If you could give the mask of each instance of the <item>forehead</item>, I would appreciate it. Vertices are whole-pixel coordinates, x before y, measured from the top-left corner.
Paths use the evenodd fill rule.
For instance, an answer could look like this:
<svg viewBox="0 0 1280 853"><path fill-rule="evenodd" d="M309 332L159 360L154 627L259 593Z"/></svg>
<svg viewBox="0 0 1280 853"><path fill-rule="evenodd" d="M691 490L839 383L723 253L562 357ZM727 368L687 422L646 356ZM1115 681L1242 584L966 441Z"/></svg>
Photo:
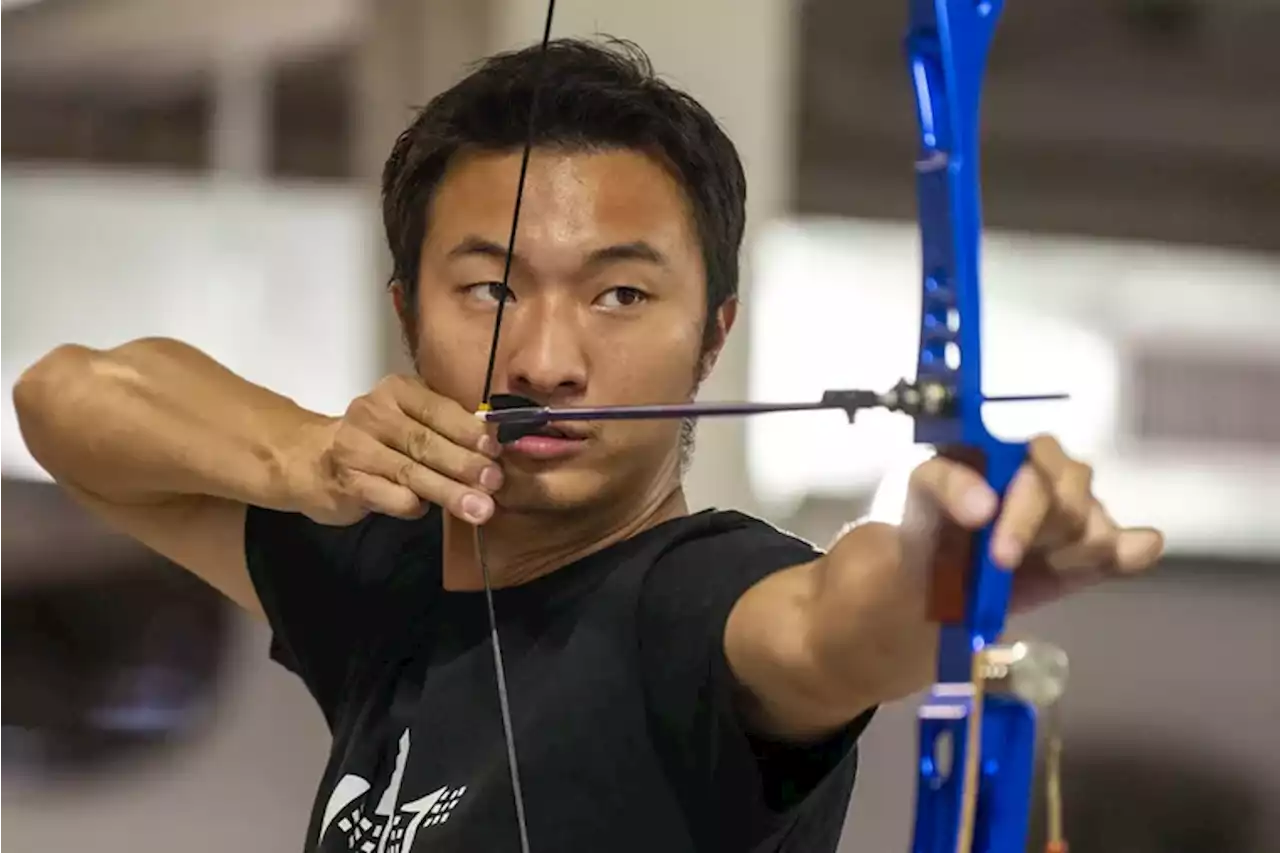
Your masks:
<svg viewBox="0 0 1280 853"><path fill-rule="evenodd" d="M687 196L671 172L652 156L633 150L579 151L536 149L531 153L521 204L519 240L520 244L625 242L643 239L674 253L696 249L696 232ZM429 211L427 243L449 244L466 235L479 234L505 243L510 229L519 179L522 151L506 153L470 152L455 157L435 194Z"/></svg>

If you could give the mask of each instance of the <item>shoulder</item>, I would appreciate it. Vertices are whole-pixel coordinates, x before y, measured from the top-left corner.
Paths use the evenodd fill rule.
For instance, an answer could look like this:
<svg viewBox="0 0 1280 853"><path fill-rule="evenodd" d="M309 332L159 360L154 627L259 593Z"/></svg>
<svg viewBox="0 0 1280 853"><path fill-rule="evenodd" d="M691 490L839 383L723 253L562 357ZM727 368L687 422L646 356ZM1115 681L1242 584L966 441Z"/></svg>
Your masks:
<svg viewBox="0 0 1280 853"><path fill-rule="evenodd" d="M685 520L693 528L690 535L684 537L658 560L663 564L675 564L691 570L744 573L769 572L810 561L820 556L822 551L812 543L763 519L736 511L709 511L691 516Z"/></svg>
<svg viewBox="0 0 1280 853"><path fill-rule="evenodd" d="M643 609L650 614L681 614L708 620L710 624L722 624L735 602L749 589L767 577L792 567L809 563L821 556L821 551L812 544L761 519L735 511L708 511L680 520L686 527L681 536L653 562L644 581Z"/></svg>

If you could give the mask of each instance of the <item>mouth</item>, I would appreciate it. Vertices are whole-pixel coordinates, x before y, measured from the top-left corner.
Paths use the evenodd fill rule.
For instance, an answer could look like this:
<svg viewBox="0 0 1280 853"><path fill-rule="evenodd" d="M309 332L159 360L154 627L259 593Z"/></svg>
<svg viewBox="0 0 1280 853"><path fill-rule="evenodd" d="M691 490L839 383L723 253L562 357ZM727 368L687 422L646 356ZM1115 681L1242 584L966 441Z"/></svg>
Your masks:
<svg viewBox="0 0 1280 853"><path fill-rule="evenodd" d="M588 433L571 426L560 424L547 424L526 432L507 446L516 457L545 462L565 460L581 452L587 445Z"/></svg>
<svg viewBox="0 0 1280 853"><path fill-rule="evenodd" d="M567 423L549 423L540 426L529 434L563 440L584 440L587 436L587 430L580 425Z"/></svg>

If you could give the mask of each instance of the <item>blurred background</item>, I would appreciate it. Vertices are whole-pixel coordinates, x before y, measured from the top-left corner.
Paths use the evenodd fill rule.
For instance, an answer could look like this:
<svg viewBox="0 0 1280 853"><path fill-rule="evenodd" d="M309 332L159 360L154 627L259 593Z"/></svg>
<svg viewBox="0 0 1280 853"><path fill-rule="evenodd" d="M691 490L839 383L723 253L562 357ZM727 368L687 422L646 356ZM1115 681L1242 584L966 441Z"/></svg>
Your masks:
<svg viewBox="0 0 1280 853"><path fill-rule="evenodd" d="M297 850L328 748L324 723L299 682L266 659L267 632L165 562L102 529L60 495L26 453L12 414L11 384L25 367L62 341L107 347L141 335L173 335L202 347L238 372L330 413L403 362L388 298L375 192L382 160L415 107L453 82L482 54L536 41L544 5L530 0L5 0L3 7L3 498L3 826L10 851ZM1012 438L1048 427L1096 465L1099 489L1121 520L1162 526L1171 552L1157 575L1090 593L1013 625L1068 649L1074 672L1064 705L1066 825L1077 853L1276 853L1280 843L1280 334L1280 97L1274 93L1280 4L1269 0L1012 0L994 45L983 110L987 387L992 393L1071 391L1071 401L991 411L991 424ZM913 370L918 292L911 98L900 50L907 3L839 0L560 0L555 34L630 37L722 119L743 153L751 185L745 317L704 397L806 398L825 388L888 384ZM694 502L748 509L823 544L850 518L894 515L914 452L907 421L873 416L851 429L835 415L704 424L690 486ZM864 740L863 767L842 850L905 851L913 805L913 706L884 709Z"/></svg>

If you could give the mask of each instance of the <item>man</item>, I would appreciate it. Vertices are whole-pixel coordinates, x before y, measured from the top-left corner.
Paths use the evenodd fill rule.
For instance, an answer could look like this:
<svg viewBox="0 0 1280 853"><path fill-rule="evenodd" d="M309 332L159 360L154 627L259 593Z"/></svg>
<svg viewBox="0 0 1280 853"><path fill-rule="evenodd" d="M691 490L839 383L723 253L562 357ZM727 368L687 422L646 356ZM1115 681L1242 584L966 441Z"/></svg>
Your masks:
<svg viewBox="0 0 1280 853"><path fill-rule="evenodd" d="M425 108L395 144L383 177L384 220L395 267L391 290L418 375L389 377L337 419L306 411L173 340L140 340L106 352L63 346L29 369L14 392L23 433L35 457L83 504L271 622L274 657L303 678L335 736L307 837L308 850L516 851L519 829L503 739L474 526L482 526L506 668L530 838L534 851L834 850L854 780L857 738L877 704L907 695L928 683L937 635L924 618L927 540L888 525L855 526L825 554L759 521L733 512L688 513L680 480L691 446L689 430L675 421L567 424L501 447L477 417L530 111L537 117L493 387L557 406L687 401L713 366L734 322L746 183L734 148L702 106L657 80L638 51L567 41L494 58ZM1162 541L1155 531L1118 529L1090 493L1090 472L1050 439L1038 439L998 518L995 556L1018 573L1018 601L1043 600L1108 573L1143 570L1157 559ZM972 472L937 459L915 471L911 506L918 517L978 527L997 513L997 499Z"/></svg>

